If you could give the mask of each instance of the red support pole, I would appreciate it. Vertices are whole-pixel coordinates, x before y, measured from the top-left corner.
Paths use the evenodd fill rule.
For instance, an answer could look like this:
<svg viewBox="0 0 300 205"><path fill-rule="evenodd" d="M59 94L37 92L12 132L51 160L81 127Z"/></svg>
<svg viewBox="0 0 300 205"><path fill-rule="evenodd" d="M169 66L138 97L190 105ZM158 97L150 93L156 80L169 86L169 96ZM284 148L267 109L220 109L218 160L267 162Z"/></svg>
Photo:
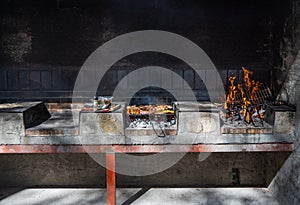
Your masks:
<svg viewBox="0 0 300 205"><path fill-rule="evenodd" d="M115 153L106 153L106 175L107 193L107 205L116 205L116 185L115 166Z"/></svg>

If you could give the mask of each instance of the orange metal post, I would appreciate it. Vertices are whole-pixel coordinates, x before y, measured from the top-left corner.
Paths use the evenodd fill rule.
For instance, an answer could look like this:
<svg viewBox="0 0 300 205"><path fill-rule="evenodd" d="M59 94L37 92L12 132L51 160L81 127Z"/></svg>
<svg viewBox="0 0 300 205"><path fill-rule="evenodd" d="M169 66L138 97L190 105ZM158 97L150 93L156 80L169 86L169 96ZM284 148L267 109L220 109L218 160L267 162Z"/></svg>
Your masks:
<svg viewBox="0 0 300 205"><path fill-rule="evenodd" d="M116 205L116 185L115 166L115 153L106 153L106 175L107 193L107 205Z"/></svg>

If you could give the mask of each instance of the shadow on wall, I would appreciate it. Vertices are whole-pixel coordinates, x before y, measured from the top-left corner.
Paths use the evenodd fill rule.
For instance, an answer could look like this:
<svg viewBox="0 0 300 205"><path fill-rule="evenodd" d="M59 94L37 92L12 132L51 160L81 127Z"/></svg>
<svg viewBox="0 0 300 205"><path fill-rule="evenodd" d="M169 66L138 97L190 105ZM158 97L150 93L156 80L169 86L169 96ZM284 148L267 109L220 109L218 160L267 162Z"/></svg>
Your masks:
<svg viewBox="0 0 300 205"><path fill-rule="evenodd" d="M171 103L176 101L175 97L170 93L166 90L161 88L155 87L149 87L141 90L136 93L135 94L130 101L129 105L138 105L136 106L143 105L148 105L167 104L171 104Z"/></svg>

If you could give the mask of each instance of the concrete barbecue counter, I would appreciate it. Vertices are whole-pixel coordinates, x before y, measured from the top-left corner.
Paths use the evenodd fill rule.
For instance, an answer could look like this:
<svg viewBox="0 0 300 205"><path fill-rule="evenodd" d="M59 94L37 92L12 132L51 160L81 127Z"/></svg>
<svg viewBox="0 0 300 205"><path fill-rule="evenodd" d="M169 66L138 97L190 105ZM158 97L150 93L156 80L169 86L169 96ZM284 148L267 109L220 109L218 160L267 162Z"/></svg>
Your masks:
<svg viewBox="0 0 300 205"><path fill-rule="evenodd" d="M210 103L201 103L179 102L175 102L177 119L178 135L167 135L163 137L159 137L155 135L125 135L126 123L126 103L116 103L121 105L119 109L109 113L101 113L92 111L82 110L82 105L76 105L74 110L77 110L79 114L78 121L73 117L71 108L75 105L69 105L61 108L52 104L46 104L52 116L48 119L50 115L43 103L39 102L35 103L14 104L2 104L0 108L1 131L2 131L0 142L2 144L28 144L65 145L95 144L138 145L144 145L148 144L152 145L175 144L269 144L284 143L291 144L293 136L289 133L259 134L220 134L220 126L219 109L214 105ZM24 111L28 113L35 113L37 119L35 123L39 121L40 125L26 128L22 116L25 116ZM4 133L9 127L14 128L15 132L10 132ZM16 121L14 116L17 114L20 120ZM26 117L26 119L33 119L33 117ZM7 109L10 106L14 106L14 108Z"/></svg>
<svg viewBox="0 0 300 205"><path fill-rule="evenodd" d="M47 105L52 114L51 118L37 126L27 128L22 123L22 112L19 111L20 121L11 120L10 112L0 112L1 116L1 131L5 130L3 125L3 121L12 125L18 123L23 125L18 128L20 133L1 135L0 142L0 154L31 154L78 153L105 153L106 163L107 204L116 204L116 183L115 162L117 153L155 153L159 152L170 153L189 152L189 153L212 152L230 153L231 152L283 152L288 153L293 150L292 137L288 134L273 133L275 134L220 134L220 122L218 109L211 104L202 104L176 103L178 122L178 134L161 137L152 135L138 136L126 136L124 131L126 126L125 121L125 104L121 104L119 109L110 113L99 113L91 111L81 111L78 120L74 120L70 109L60 109L54 113L49 104Z"/></svg>

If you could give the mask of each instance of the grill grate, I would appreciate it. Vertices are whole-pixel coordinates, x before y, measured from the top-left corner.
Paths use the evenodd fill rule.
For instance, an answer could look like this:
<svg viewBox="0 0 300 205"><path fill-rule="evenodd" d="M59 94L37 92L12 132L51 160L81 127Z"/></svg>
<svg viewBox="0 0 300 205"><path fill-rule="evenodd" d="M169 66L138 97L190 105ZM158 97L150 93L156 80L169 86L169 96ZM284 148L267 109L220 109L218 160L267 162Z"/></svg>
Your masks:
<svg viewBox="0 0 300 205"><path fill-rule="evenodd" d="M245 91L245 93L247 100L251 103L249 106L249 107L254 106L258 106L271 104L273 102L273 98L272 94L270 90L267 86L263 85L261 85L259 90L255 91L253 95L252 96L249 92ZM241 105L243 102L242 97L242 93L238 92L236 96L236 100L232 102L237 105ZM253 97L250 97L251 96Z"/></svg>
<svg viewBox="0 0 300 205"><path fill-rule="evenodd" d="M233 124L235 120L242 120L247 123L250 124L250 123L254 125L254 126L258 126L257 121L263 128L264 124L264 114L266 106L273 103L273 99L272 94L269 88L263 84L259 86L258 90L254 91L247 91L245 87L239 88L239 90L235 95L235 101L230 102L230 106L228 110L227 108L227 118L232 119L230 120ZM257 118L256 120L254 116L254 114ZM246 105L244 104L247 103Z"/></svg>

